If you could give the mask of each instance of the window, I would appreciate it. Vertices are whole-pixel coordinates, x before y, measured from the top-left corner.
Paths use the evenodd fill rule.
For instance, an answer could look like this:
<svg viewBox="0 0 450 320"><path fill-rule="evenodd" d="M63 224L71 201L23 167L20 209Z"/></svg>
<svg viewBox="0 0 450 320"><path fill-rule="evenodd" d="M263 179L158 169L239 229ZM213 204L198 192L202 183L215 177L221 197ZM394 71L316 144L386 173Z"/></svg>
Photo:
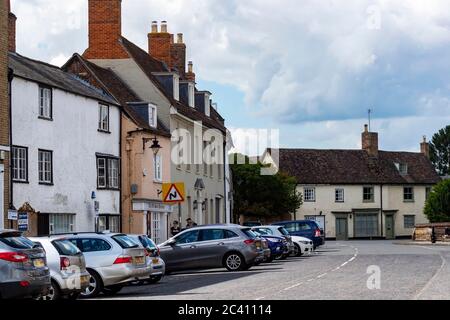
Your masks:
<svg viewBox="0 0 450 320"><path fill-rule="evenodd" d="M76 256L80 254L81 252L78 248L78 247L74 245L71 241L64 239L60 239L62 240L56 240L52 242L53 245L56 249L60 255L71 256Z"/></svg>
<svg viewBox="0 0 450 320"><path fill-rule="evenodd" d="M61 234L74 232L74 225L75 215L67 214L50 214L49 216L50 232L51 235L56 234Z"/></svg>
<svg viewBox="0 0 450 320"><path fill-rule="evenodd" d="M103 104L99 104L99 131L105 132L109 132L109 106Z"/></svg>
<svg viewBox="0 0 450 320"><path fill-rule="evenodd" d="M404 187L404 201L407 202L413 202L414 200L414 188L412 187Z"/></svg>
<svg viewBox="0 0 450 320"><path fill-rule="evenodd" d="M359 238L360 237L362 238L375 237L379 235L378 229L379 224L378 215L376 214L356 214L354 223L355 233L355 237Z"/></svg>
<svg viewBox="0 0 450 320"><path fill-rule="evenodd" d="M51 120L52 118L52 90L49 88L44 87L40 87L39 90L39 117L44 119L48 119Z"/></svg>
<svg viewBox="0 0 450 320"><path fill-rule="evenodd" d="M157 126L157 107L153 105L149 105L149 112L148 110L149 116L149 125L154 128L158 127Z"/></svg>
<svg viewBox="0 0 450 320"><path fill-rule="evenodd" d="M404 163L397 163L395 164L398 170L401 175L407 175L408 173L408 165Z"/></svg>
<svg viewBox="0 0 450 320"><path fill-rule="evenodd" d="M28 182L28 149L24 147L12 147L11 151L12 161L12 178L14 182Z"/></svg>
<svg viewBox="0 0 450 320"><path fill-rule="evenodd" d="M98 189L119 189L119 176L120 172L119 165L119 159L115 158L105 157L97 157L97 179Z"/></svg>
<svg viewBox="0 0 450 320"><path fill-rule="evenodd" d="M255 228L254 230L259 233L263 235L267 235L269 236L273 235L273 231L271 229L261 228Z"/></svg>
<svg viewBox="0 0 450 320"><path fill-rule="evenodd" d="M179 244L186 244L193 243L198 241L199 233L199 231L197 230L195 231L191 231L183 234L176 238L176 243Z"/></svg>
<svg viewBox="0 0 450 320"><path fill-rule="evenodd" d="M100 232L109 231L113 233L119 233L120 231L120 216L108 215L100 215L98 218L97 228L97 232Z"/></svg>
<svg viewBox="0 0 450 320"><path fill-rule="evenodd" d="M178 76L176 75L174 75L173 85L174 95L174 99L178 101L180 100L180 80Z"/></svg>
<svg viewBox="0 0 450 320"><path fill-rule="evenodd" d="M305 189L304 187L304 201L307 202L315 202L316 200L315 188L310 187L306 187Z"/></svg>
<svg viewBox="0 0 450 320"><path fill-rule="evenodd" d="M234 238L238 238L239 236L235 233L234 232L229 230L225 230L226 238L229 239Z"/></svg>
<svg viewBox="0 0 450 320"><path fill-rule="evenodd" d="M202 230L200 234L200 241L209 241L222 240L226 238L224 231L225 230L217 229L210 229L206 230Z"/></svg>
<svg viewBox="0 0 450 320"><path fill-rule="evenodd" d="M345 202L345 194L344 189L336 189L335 192L335 202L337 203L341 203Z"/></svg>
<svg viewBox="0 0 450 320"><path fill-rule="evenodd" d="M209 159L203 159L203 165L204 175L207 176L208 176L208 163L210 160L208 156L207 158ZM208 145L206 141L204 141L203 144L203 150L202 154L204 154L206 155L205 151Z"/></svg>
<svg viewBox="0 0 450 320"><path fill-rule="evenodd" d="M415 222L415 215L407 215L405 216L404 217L404 228L407 229L411 229L415 228L416 223Z"/></svg>
<svg viewBox="0 0 450 320"><path fill-rule="evenodd" d="M82 248L79 248L85 253L94 252L98 252L107 251L111 250L111 245L107 242L105 240L99 239L83 239L82 238L81 243Z"/></svg>
<svg viewBox="0 0 450 320"><path fill-rule="evenodd" d="M162 172L162 159L161 155L155 155L154 160L154 178L156 182L161 182L163 181Z"/></svg>
<svg viewBox="0 0 450 320"><path fill-rule="evenodd" d="M373 202L375 201L374 188L372 187L364 187L363 190L363 201L366 202Z"/></svg>
<svg viewBox="0 0 450 320"><path fill-rule="evenodd" d="M152 228L151 232L152 236L152 240L156 243L161 243L161 237L162 239L161 230L162 232L161 223L161 213L152 213Z"/></svg>
<svg viewBox="0 0 450 320"><path fill-rule="evenodd" d="M205 94L205 115L209 117L210 117L211 112L210 111L211 105L210 96L207 94Z"/></svg>
<svg viewBox="0 0 450 320"><path fill-rule="evenodd" d="M189 97L189 106L193 108L195 107L195 85L193 83L189 83L188 86L189 93L188 91Z"/></svg>
<svg viewBox="0 0 450 320"><path fill-rule="evenodd" d="M42 184L53 184L53 167L52 160L53 156L52 151L40 150L38 152L38 169L39 183Z"/></svg>
<svg viewBox="0 0 450 320"><path fill-rule="evenodd" d="M115 242L119 244L119 246L123 249L127 249L138 248L139 246L140 245L128 236L126 235L115 235L117 236L113 236L112 238Z"/></svg>
<svg viewBox="0 0 450 320"><path fill-rule="evenodd" d="M218 174L218 179L219 181L223 179L223 171L221 171L225 168L223 166L219 164L218 166L217 164Z"/></svg>

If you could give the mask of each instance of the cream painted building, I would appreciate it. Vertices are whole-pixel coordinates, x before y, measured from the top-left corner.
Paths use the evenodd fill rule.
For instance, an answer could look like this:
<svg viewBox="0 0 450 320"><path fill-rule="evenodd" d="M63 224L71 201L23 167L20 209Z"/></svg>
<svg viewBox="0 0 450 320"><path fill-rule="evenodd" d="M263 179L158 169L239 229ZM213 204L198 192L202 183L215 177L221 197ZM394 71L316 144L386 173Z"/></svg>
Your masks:
<svg viewBox="0 0 450 320"><path fill-rule="evenodd" d="M423 213L424 205L428 194L432 188L440 179L429 160L429 145L424 141L421 145L421 153L378 151L378 133L369 132L367 127L362 136L363 150L320 150L290 149L268 150L263 156L263 162L273 164L279 169L297 178L298 184L297 191L303 195L304 203L292 219L297 220L309 219L316 220L324 230L326 238L342 240L358 238L371 239L390 239L411 237L416 224L429 222Z"/></svg>

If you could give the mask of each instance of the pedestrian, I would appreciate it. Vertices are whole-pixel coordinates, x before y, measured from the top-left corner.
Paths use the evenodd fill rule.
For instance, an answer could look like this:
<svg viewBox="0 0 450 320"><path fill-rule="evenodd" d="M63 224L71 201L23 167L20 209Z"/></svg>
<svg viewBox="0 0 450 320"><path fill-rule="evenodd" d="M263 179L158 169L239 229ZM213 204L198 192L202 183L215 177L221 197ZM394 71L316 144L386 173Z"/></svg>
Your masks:
<svg viewBox="0 0 450 320"><path fill-rule="evenodd" d="M187 224L186 229L190 229L195 227L198 226L197 223L196 223L190 218L189 218L186 220Z"/></svg>
<svg viewBox="0 0 450 320"><path fill-rule="evenodd" d="M173 237L180 233L181 231L180 226L178 221L174 221L172 226L171 229L171 233L172 237Z"/></svg>

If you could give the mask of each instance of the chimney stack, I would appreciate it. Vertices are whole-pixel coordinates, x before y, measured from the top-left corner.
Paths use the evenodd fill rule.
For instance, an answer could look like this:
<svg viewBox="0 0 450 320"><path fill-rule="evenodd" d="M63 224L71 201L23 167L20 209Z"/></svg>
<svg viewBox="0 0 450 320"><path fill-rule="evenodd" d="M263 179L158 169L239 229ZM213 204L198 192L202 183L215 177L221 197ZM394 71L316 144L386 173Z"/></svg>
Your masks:
<svg viewBox="0 0 450 320"><path fill-rule="evenodd" d="M171 44L171 63L170 67L172 68L176 68L178 70L181 77L185 77L186 71L186 46L183 42L183 35L182 33L178 33L177 38L177 42Z"/></svg>
<svg viewBox="0 0 450 320"><path fill-rule="evenodd" d="M378 143L378 133L373 132L369 132L369 128L367 124L366 123L364 132L362 134L362 149L367 152L370 157L378 157L379 148Z"/></svg>
<svg viewBox="0 0 450 320"><path fill-rule="evenodd" d="M10 0L4 0L6 3L7 8L8 12L8 50L11 52L16 52L16 24L17 18L11 11L11 7Z"/></svg>
<svg viewBox="0 0 450 320"><path fill-rule="evenodd" d="M196 78L196 76L194 72L193 71L193 62L191 61L189 61L188 66L188 72L186 74L186 78L187 80L195 82Z"/></svg>
<svg viewBox="0 0 450 320"><path fill-rule="evenodd" d="M152 32L148 34L148 42L149 54L156 59L164 62L171 69L171 47L173 40L173 36L168 33L167 21L161 21L161 30L159 33L157 26L155 29L155 22L153 23L152 28Z"/></svg>
<svg viewBox="0 0 450 320"><path fill-rule="evenodd" d="M421 153L424 155L429 159L430 159L430 145L428 141L426 136L423 137L423 141L420 145L421 149Z"/></svg>
<svg viewBox="0 0 450 320"><path fill-rule="evenodd" d="M89 10L89 47L84 54L84 57L88 59L124 59L128 58L128 55L121 45L122 30L121 19L121 4L122 0L89 0L88 4Z"/></svg>

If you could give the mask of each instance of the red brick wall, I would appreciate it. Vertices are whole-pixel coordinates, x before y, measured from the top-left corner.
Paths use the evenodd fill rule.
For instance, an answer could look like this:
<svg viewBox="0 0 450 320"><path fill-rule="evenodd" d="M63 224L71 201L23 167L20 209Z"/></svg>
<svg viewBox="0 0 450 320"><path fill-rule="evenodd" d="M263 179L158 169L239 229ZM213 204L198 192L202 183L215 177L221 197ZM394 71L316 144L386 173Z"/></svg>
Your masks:
<svg viewBox="0 0 450 320"><path fill-rule="evenodd" d="M157 59L166 63L171 68L171 46L173 42L173 36L169 33L152 33L154 32L148 34L149 54L153 57Z"/></svg>
<svg viewBox="0 0 450 320"><path fill-rule="evenodd" d="M171 45L171 49L170 50L171 56L170 63L171 63L170 67L173 67L178 69L180 73L180 75L184 76L186 71L186 45L183 43L176 43Z"/></svg>
<svg viewBox="0 0 450 320"><path fill-rule="evenodd" d="M8 96L7 63L8 39L8 11L9 0L2 0L0 3L0 144L5 146L9 144L9 100ZM7 212L9 201L9 182L8 184L9 179L8 168L9 164L8 157L8 152L5 161L0 160L0 163L3 163L5 167L5 174L4 178L5 182L4 189L4 201L5 207L3 208L5 213Z"/></svg>
<svg viewBox="0 0 450 320"><path fill-rule="evenodd" d="M17 18L16 17L13 13L9 13L8 22L8 29L9 33L8 38L8 45L9 51L16 52L16 22Z"/></svg>
<svg viewBox="0 0 450 320"><path fill-rule="evenodd" d="M89 0L89 47L84 54L84 57L88 59L125 59L129 56L120 44L121 34L121 0Z"/></svg>

